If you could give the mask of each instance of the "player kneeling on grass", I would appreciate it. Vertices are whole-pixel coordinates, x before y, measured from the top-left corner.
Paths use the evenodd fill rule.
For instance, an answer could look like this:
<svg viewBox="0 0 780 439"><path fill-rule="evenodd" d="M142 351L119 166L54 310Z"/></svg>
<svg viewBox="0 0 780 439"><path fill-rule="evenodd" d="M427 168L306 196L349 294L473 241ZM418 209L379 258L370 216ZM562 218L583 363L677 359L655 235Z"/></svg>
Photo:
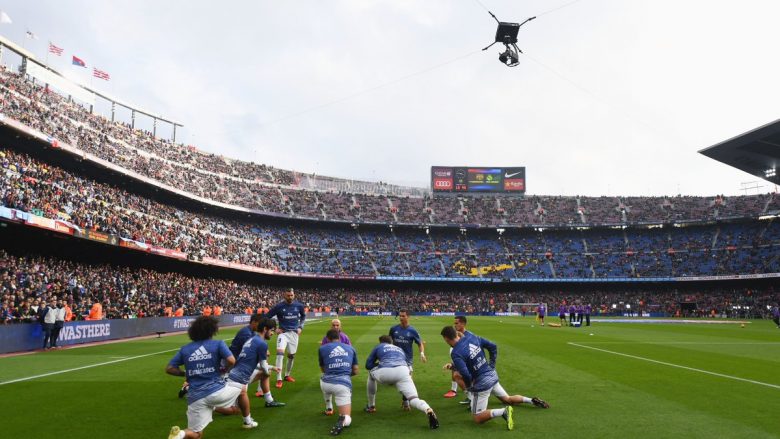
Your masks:
<svg viewBox="0 0 780 439"><path fill-rule="evenodd" d="M242 347L235 365L229 373L226 383L228 387L239 387L241 391L233 407L226 409L217 408L217 411L223 414L241 414L243 418L243 427L248 429L257 427L258 425L251 416L249 399L247 393L247 386L256 379L268 379L271 371L277 369L268 366L267 357L268 346L266 341L270 339L276 327L276 322L262 317L253 326L257 334L246 340Z"/></svg>
<svg viewBox="0 0 780 439"><path fill-rule="evenodd" d="M194 320L187 332L192 342L182 347L166 366L166 373L176 376L185 376L190 385L187 410L188 428L182 431L178 426L172 427L168 439L201 438L203 430L212 420L212 412L218 408L229 409L241 393L241 387L227 386L220 376L220 364L223 359L227 368L231 368L237 362L224 341L212 339L218 330L218 320L212 317L202 316ZM180 369L181 365L185 365L185 372Z"/></svg>
<svg viewBox="0 0 780 439"><path fill-rule="evenodd" d="M411 371L407 363L404 351L398 347L392 344L392 338L388 335L384 335L378 338L380 343L372 351L366 360L366 370L370 370L367 383L368 404L365 410L369 413L375 412L377 384L395 385L409 403L411 407L419 410L427 414L430 428L435 429L440 426L434 410L423 400L417 397L417 390L411 376Z"/></svg>
<svg viewBox="0 0 780 439"><path fill-rule="evenodd" d="M332 329L327 332L326 337L330 342L320 347L318 353L319 363L322 373L320 385L326 405L331 403L331 398L334 398L339 415L337 423L330 431L330 435L339 435L343 429L351 424L351 404L352 386L351 377L358 373L358 362L356 352L353 347L340 342L338 331Z"/></svg>
<svg viewBox="0 0 780 439"><path fill-rule="evenodd" d="M468 335L459 333L451 326L447 326L442 329L441 334L447 344L453 348L451 355L453 369L457 372L453 378L457 380L462 380L464 386L471 394L471 411L474 421L480 424L488 421L495 417L501 416L506 422L508 430L512 430L514 425L512 416L513 410L512 406L516 404L527 403L543 408L549 408L549 404L538 398L528 398L521 395L508 395L499 382L498 374L495 370L495 361L497 357L497 345L485 339L472 334ZM506 408L487 410L487 404L491 394L506 404ZM484 349L489 351L491 362L488 361L484 353Z"/></svg>

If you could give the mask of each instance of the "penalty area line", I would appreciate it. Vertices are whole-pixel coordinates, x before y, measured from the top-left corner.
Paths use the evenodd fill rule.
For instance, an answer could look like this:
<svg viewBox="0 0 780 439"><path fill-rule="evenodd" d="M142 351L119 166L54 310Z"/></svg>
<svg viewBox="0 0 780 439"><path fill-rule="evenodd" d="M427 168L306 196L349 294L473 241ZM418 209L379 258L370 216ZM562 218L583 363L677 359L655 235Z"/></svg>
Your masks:
<svg viewBox="0 0 780 439"><path fill-rule="evenodd" d="M780 385L771 384L739 377L719 373L671 363L661 361L643 357L622 353L580 344L572 342L567 342L567 344L578 347L625 357L649 362L662 365L701 373L728 379L745 382L768 387L780 390Z"/></svg>

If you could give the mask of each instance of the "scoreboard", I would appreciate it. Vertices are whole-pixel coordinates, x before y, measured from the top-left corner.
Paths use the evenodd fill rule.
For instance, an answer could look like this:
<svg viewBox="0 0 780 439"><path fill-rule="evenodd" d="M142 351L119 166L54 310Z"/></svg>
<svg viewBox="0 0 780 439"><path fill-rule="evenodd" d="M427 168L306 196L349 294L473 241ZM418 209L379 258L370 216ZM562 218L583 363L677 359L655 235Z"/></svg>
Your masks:
<svg viewBox="0 0 780 439"><path fill-rule="evenodd" d="M431 170L431 187L433 192L468 192L475 193L484 192L517 193L524 194L526 189L525 180L525 167L455 167L433 166Z"/></svg>

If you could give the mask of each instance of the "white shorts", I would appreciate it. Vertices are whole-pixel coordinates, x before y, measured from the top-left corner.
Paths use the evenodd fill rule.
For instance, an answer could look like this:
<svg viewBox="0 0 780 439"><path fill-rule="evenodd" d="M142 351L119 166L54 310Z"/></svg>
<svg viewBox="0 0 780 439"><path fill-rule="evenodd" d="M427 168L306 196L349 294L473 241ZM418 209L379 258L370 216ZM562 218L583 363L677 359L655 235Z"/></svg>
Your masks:
<svg viewBox="0 0 780 439"><path fill-rule="evenodd" d="M470 392L471 404L471 410L472 414L477 414L486 410L489 398L491 394L500 398L508 396L507 392L503 388L500 383L496 383L491 389L479 392Z"/></svg>
<svg viewBox="0 0 780 439"><path fill-rule="evenodd" d="M391 368L374 368L369 374L369 378L374 380L381 384L390 385L395 385L399 392L407 399L412 399L412 397L417 397L417 392L416 387L412 379L410 369L406 366L399 366Z"/></svg>
<svg viewBox="0 0 780 439"><path fill-rule="evenodd" d="M283 333L278 335L277 340L277 351L285 352L285 348L289 354L295 354L297 351L299 336L296 331L287 331Z"/></svg>
<svg viewBox="0 0 780 439"><path fill-rule="evenodd" d="M197 432L202 432L212 420L213 410L218 407L232 407L241 393L243 385L237 383L229 382L233 384L228 384L222 389L196 401L188 406L187 412L188 424L188 429Z"/></svg>
<svg viewBox="0 0 780 439"><path fill-rule="evenodd" d="M329 401L331 397L335 397L335 405L339 407L347 405L351 405L351 396L352 392L350 388L341 384L337 384L327 383L321 380L320 385L324 397L326 401Z"/></svg>

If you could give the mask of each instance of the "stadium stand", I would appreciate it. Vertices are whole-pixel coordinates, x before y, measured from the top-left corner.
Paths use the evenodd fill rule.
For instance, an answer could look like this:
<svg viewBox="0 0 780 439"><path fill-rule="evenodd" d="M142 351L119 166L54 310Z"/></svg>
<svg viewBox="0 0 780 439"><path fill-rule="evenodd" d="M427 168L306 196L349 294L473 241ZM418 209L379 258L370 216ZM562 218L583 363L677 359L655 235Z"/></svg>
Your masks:
<svg viewBox="0 0 780 439"><path fill-rule="evenodd" d="M222 279L193 277L180 274L102 264L88 264L32 254L12 254L0 249L0 322L6 324L34 322L37 304L57 297L64 299L72 313L71 320L86 320L94 303L102 304L103 318L137 318L163 316L167 307L174 309L183 308L185 315L198 315L206 307L220 306L225 313L244 313L270 307L281 300L286 288L278 286L262 286ZM551 310L561 303L593 304L595 315L624 315L627 311L687 316L752 317L765 318L771 305L780 301L780 294L772 289L720 288L705 293L692 290L631 289L627 291L596 290L585 293L574 293L542 288L506 291L494 291L477 288L464 291L432 287L423 289L333 288L296 288L296 297L312 311L333 310L343 314L387 311L406 308L412 312L461 312L484 313L508 311L510 303L547 303ZM681 309L680 303L696 303L696 311L691 313Z"/></svg>
<svg viewBox="0 0 780 439"><path fill-rule="evenodd" d="M41 145L16 143L0 146L0 218L27 223L33 217L46 224L65 224L66 230L103 234L131 248L239 270L261 270L265 274L324 276L364 279L461 279L491 281L673 280L708 277L775 276L780 272L780 226L774 215L780 212L779 195L690 197L432 196L422 189L304 174L211 154L155 137L150 133L90 113L86 108L4 69L0 73L0 109L4 121L13 120L48 136L53 148L60 142L150 180L208 201L224 203L222 214L168 202L127 185L113 185L61 167ZM19 250L11 247L0 253L3 323L30 321L35 300L66 296L76 317L88 315L92 303L101 303L108 319L158 315L164 306L183 306L190 316L209 304L217 304L229 312L241 312L277 301L283 289L146 269L84 263L31 254L8 255ZM681 301L696 301L700 310L728 316L751 309L759 315L778 297L771 287L754 289L711 287L705 292L682 291L668 285L647 291L592 291L575 295L546 290L498 292L481 290L455 291L435 285L425 289L327 288L301 289L302 299L313 309L332 308L354 313L405 307L415 311L482 312L505 310L511 302L592 303L602 313L621 313L629 303L675 316ZM233 215L239 208L250 209L263 215Z"/></svg>
<svg viewBox="0 0 780 439"><path fill-rule="evenodd" d="M234 206L287 216L344 221L421 224L542 225L612 224L675 221L698 221L736 217L752 217L780 210L780 202L772 194L737 197L582 197L536 196L521 200L496 196L482 197L468 196L433 198L423 189L308 175L206 153L191 146L181 145L93 114L77 104L8 70L1 70L0 75L0 110L4 115L82 151L189 194Z"/></svg>

